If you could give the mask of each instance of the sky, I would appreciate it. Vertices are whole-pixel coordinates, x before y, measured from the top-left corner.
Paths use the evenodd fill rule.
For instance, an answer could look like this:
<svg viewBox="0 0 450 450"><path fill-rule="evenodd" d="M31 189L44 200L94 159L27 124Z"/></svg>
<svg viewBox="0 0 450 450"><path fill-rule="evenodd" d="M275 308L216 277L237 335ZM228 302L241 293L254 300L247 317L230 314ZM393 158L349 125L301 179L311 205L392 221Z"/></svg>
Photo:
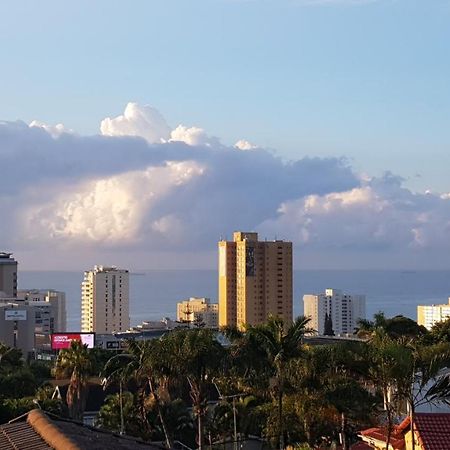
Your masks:
<svg viewBox="0 0 450 450"><path fill-rule="evenodd" d="M450 50L450 0L236 0L32 1L1 2L0 7L0 38L3 48L0 64L0 249L13 251L24 269L82 269L101 263L138 268L215 268L217 239L230 237L233 230L257 230L262 238L293 240L297 268L449 268L450 190L447 173L450 162Z"/></svg>

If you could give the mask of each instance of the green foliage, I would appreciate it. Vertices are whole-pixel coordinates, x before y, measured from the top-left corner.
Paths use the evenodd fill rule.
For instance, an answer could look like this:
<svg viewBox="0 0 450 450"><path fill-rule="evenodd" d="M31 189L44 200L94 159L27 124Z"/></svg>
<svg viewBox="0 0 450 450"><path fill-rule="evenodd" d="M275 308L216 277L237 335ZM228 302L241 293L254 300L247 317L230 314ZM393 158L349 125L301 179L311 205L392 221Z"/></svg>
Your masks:
<svg viewBox="0 0 450 450"><path fill-rule="evenodd" d="M443 321L435 323L430 331L429 336L429 342L436 343L450 343L450 318Z"/></svg>
<svg viewBox="0 0 450 450"><path fill-rule="evenodd" d="M59 354L53 370L54 375L58 378L70 378L66 399L69 410L70 417L81 421L83 412L85 408L86 401L88 377L92 374L93 368L93 361L92 356L87 346L78 341L72 341L70 349L61 350Z"/></svg>
<svg viewBox="0 0 450 450"><path fill-rule="evenodd" d="M428 334L427 329L411 319L401 315L390 318L385 317L384 313L380 312L374 315L374 320L371 321L363 319L358 322L359 329L357 334L361 337L370 337L377 330L382 330L390 337L396 339L404 337L413 338L415 339L420 337L422 338Z"/></svg>
<svg viewBox="0 0 450 450"><path fill-rule="evenodd" d="M104 404L101 408L96 423L97 426L116 432L119 432L121 427L120 406L120 399L119 394L114 394L107 397ZM125 429L125 433L132 436L142 437L142 427L140 426L139 415L133 394L129 392L124 392L122 400L123 406L123 412Z"/></svg>

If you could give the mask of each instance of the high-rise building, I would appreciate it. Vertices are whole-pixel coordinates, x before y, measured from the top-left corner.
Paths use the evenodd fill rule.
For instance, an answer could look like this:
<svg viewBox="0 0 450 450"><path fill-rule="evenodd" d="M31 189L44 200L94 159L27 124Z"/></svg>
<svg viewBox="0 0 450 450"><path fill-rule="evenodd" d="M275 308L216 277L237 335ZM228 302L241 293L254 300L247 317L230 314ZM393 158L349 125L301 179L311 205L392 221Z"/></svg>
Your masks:
<svg viewBox="0 0 450 450"><path fill-rule="evenodd" d="M177 303L177 321L189 323L201 323L208 328L218 328L218 304L214 303L211 303L209 298L192 297L187 300Z"/></svg>
<svg viewBox="0 0 450 450"><path fill-rule="evenodd" d="M84 280L82 284L81 330L84 332L109 333L123 331L127 330L130 326L129 309L129 274L128 270L120 270L115 267L95 266L93 270L84 272Z"/></svg>
<svg viewBox="0 0 450 450"><path fill-rule="evenodd" d="M450 296L448 304L429 305L417 305L418 324L423 326L430 330L434 324L443 321L447 320L450 316Z"/></svg>
<svg viewBox="0 0 450 450"><path fill-rule="evenodd" d="M365 318L365 295L356 295L344 294L341 290L335 289L326 289L324 293L313 295L303 295L304 307L304 316L312 318L308 326L317 331L319 335L330 334L342 335L349 334L353 334L357 327L358 320Z"/></svg>
<svg viewBox="0 0 450 450"><path fill-rule="evenodd" d="M0 297L7 297L11 298L16 297L17 293L17 268L18 264L12 256L12 253L0 252Z"/></svg>
<svg viewBox="0 0 450 450"><path fill-rule="evenodd" d="M232 325L242 329L245 324L256 325L265 322L270 315L278 316L284 319L286 324L290 324L293 319L292 254L292 243L280 240L272 241L259 241L257 232L234 232L232 241L221 240L218 244L219 254L219 326Z"/></svg>

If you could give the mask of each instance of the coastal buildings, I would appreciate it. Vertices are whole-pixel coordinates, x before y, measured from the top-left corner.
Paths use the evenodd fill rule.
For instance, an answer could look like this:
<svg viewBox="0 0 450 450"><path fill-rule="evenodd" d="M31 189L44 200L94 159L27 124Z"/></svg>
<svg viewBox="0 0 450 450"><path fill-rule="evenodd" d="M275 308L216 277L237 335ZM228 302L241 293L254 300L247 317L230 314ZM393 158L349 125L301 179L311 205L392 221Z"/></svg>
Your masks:
<svg viewBox="0 0 450 450"><path fill-rule="evenodd" d="M177 321L181 322L202 324L208 328L218 328L218 318L219 308L218 304L210 303L210 298L198 297L192 297L187 300L177 303Z"/></svg>
<svg viewBox="0 0 450 450"><path fill-rule="evenodd" d="M219 326L237 326L242 329L245 324L255 325L265 322L269 315L281 316L288 325L293 320L292 289L292 243L280 240L272 241L259 241L257 232L234 232L232 241L221 240L218 244L219 254Z"/></svg>
<svg viewBox="0 0 450 450"><path fill-rule="evenodd" d="M0 297L16 297L17 293L17 272L18 264L12 256L12 253L0 252Z"/></svg>
<svg viewBox="0 0 450 450"><path fill-rule="evenodd" d="M435 323L446 320L448 318L450 318L450 296L448 304L428 305L418 305L417 310L418 324L423 326L430 330Z"/></svg>
<svg viewBox="0 0 450 450"><path fill-rule="evenodd" d="M128 270L117 269L115 266L110 267L99 265L92 270L84 272L84 280L81 287L82 290L81 323L82 332L110 333L124 331L130 327L129 308L129 274Z"/></svg>
<svg viewBox="0 0 450 450"><path fill-rule="evenodd" d="M25 355L35 350L49 345L51 334L60 331L65 331L66 325L65 296L63 292L58 292L56 297L49 295L46 300L42 298L37 299L23 298L4 298L0 299L0 341L9 346L21 349ZM56 291L47 291L47 293L52 293L56 294Z"/></svg>
<svg viewBox="0 0 450 450"><path fill-rule="evenodd" d="M304 315L311 318L310 327L317 331L319 335L332 334L340 335L351 334L356 330L358 319L365 318L365 295L354 295L344 294L341 290L335 289L326 289L324 293L313 295L303 295L304 307Z"/></svg>
<svg viewBox="0 0 450 450"><path fill-rule="evenodd" d="M34 289L30 290L17 290L17 297L36 307L50 305L52 310L52 321L51 332L65 332L67 329L66 306L66 297L65 292L53 290L43 290Z"/></svg>

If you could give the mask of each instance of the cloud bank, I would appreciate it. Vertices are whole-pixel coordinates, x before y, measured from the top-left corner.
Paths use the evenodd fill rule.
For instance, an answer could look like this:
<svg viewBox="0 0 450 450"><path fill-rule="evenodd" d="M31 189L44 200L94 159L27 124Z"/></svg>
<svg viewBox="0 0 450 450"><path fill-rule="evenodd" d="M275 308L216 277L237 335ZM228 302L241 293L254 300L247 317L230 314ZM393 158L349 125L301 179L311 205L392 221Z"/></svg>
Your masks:
<svg viewBox="0 0 450 450"><path fill-rule="evenodd" d="M355 173L344 159L302 157L295 161L284 161L274 154L242 138L233 146L225 145L198 126L179 125L171 128L160 113L152 107L129 103L121 116L104 119L100 125L100 135L81 136L59 124L54 127L35 121L28 125L23 122L0 122L0 207L3 212L0 224L1 243L5 250L31 252L44 248L61 255L71 252L80 265L84 253L145 252L149 261L136 261L137 267L157 266L158 261L151 261L153 254L186 252L194 258L197 252L214 252L219 237L229 237L236 229L260 231L261 237L291 239L301 255L316 255L318 261L338 261L341 255L352 254L353 260L346 264L360 267L358 261L387 261L395 254L399 265L411 262L411 258L436 260L436 255L448 252L450 223L450 194L413 193L404 187L402 179L389 173L380 178L368 178ZM303 260L300 265L308 267L307 261Z"/></svg>

